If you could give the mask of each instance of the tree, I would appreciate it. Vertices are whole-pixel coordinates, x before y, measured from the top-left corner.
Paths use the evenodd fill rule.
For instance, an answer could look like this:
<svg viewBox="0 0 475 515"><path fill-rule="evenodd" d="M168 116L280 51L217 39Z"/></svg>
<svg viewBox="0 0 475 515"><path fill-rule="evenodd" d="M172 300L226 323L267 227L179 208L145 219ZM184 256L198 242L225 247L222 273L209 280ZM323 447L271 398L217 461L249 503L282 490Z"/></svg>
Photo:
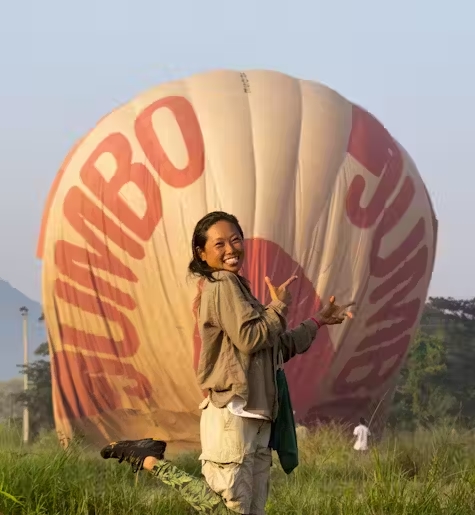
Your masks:
<svg viewBox="0 0 475 515"><path fill-rule="evenodd" d="M389 419L390 425L410 429L418 425L429 425L447 417L458 418L460 422L470 426L475 420L475 376L471 370L475 361L475 300L459 300L451 298L434 297L427 302L422 316L420 327L399 378Z"/></svg>
<svg viewBox="0 0 475 515"><path fill-rule="evenodd" d="M444 387L444 378L447 371L446 358L446 348L443 340L440 336L430 335L419 329L404 366L400 375L394 398L392 411L389 420L391 425L413 430L415 426L429 426L445 418L453 416L456 401Z"/></svg>
<svg viewBox="0 0 475 515"><path fill-rule="evenodd" d="M475 375L472 370L475 362L475 299L461 300L439 297L431 297L427 304L426 315L424 320L425 330L433 334L440 334L445 342L447 355L447 372L444 378L444 388L456 399L461 420L467 424L475 421Z"/></svg>

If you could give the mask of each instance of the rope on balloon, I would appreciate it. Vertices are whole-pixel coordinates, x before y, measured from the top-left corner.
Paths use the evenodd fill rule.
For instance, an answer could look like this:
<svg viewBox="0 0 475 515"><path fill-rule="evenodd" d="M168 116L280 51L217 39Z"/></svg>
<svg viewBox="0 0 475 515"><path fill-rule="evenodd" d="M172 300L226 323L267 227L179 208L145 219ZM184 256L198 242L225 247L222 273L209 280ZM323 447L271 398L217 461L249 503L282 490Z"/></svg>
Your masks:
<svg viewBox="0 0 475 515"><path fill-rule="evenodd" d="M370 428L373 422L374 420L375 422L375 427L376 425L375 431L376 433L380 433L383 429L382 425L382 417L380 416L376 417L381 406L386 398L386 397L390 390L388 389L384 394L377 404L375 409L373 410L371 406L369 411L373 411L370 419L368 424L368 428Z"/></svg>

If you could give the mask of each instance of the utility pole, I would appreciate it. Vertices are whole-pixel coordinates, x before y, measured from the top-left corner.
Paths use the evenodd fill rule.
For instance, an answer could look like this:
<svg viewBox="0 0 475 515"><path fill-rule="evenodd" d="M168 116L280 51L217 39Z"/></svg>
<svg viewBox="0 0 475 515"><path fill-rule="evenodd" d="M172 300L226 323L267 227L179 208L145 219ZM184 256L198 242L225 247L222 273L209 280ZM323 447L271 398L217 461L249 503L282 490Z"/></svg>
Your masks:
<svg viewBox="0 0 475 515"><path fill-rule="evenodd" d="M20 312L23 318L23 337L24 365L24 392L26 393L28 389L28 366L29 362L28 353L28 309L24 306L20 307ZM28 445L29 439L29 413L27 404L25 404L23 408L23 443Z"/></svg>

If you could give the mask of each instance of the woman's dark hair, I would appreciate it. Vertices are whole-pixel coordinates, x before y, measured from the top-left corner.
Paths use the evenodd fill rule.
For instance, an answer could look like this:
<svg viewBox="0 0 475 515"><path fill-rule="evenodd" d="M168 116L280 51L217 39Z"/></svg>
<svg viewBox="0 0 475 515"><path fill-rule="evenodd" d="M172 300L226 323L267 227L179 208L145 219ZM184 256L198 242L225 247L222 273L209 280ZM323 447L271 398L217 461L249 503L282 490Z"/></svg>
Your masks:
<svg viewBox="0 0 475 515"><path fill-rule="evenodd" d="M366 421L364 417L361 417L360 420L360 424L365 425L367 425Z"/></svg>
<svg viewBox="0 0 475 515"><path fill-rule="evenodd" d="M214 270L204 261L200 257L199 252L205 249L204 248L207 240L207 232L215 223L222 221L226 221L234 225L237 229L241 237L244 239L244 233L236 217L233 215L220 211L214 211L204 216L196 225L194 230L191 244L192 248L192 254L193 258L189 264L188 269L191 274L197 276L205 278L212 282L216 281L212 274Z"/></svg>

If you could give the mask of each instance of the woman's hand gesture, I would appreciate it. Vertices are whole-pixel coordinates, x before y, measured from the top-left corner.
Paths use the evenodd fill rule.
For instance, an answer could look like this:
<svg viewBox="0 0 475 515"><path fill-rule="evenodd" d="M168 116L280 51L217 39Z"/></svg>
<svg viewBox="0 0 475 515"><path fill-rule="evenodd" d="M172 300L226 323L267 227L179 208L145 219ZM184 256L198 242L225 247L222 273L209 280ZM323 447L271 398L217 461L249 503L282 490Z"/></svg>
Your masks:
<svg viewBox="0 0 475 515"><path fill-rule="evenodd" d="M349 311L347 311L349 307L356 304L353 302L346 304L340 306L340 305L335 304L335 296L331 296L328 303L316 314L316 319L320 325L331 325L340 324L347 318L354 319L354 314Z"/></svg>
<svg viewBox="0 0 475 515"><path fill-rule="evenodd" d="M266 276L265 281L269 290L272 301L278 300L282 302L287 305L290 305L292 298L291 294L287 289L289 285L297 279L297 276L292 276L282 284L278 287L275 287L271 282L270 278Z"/></svg>

